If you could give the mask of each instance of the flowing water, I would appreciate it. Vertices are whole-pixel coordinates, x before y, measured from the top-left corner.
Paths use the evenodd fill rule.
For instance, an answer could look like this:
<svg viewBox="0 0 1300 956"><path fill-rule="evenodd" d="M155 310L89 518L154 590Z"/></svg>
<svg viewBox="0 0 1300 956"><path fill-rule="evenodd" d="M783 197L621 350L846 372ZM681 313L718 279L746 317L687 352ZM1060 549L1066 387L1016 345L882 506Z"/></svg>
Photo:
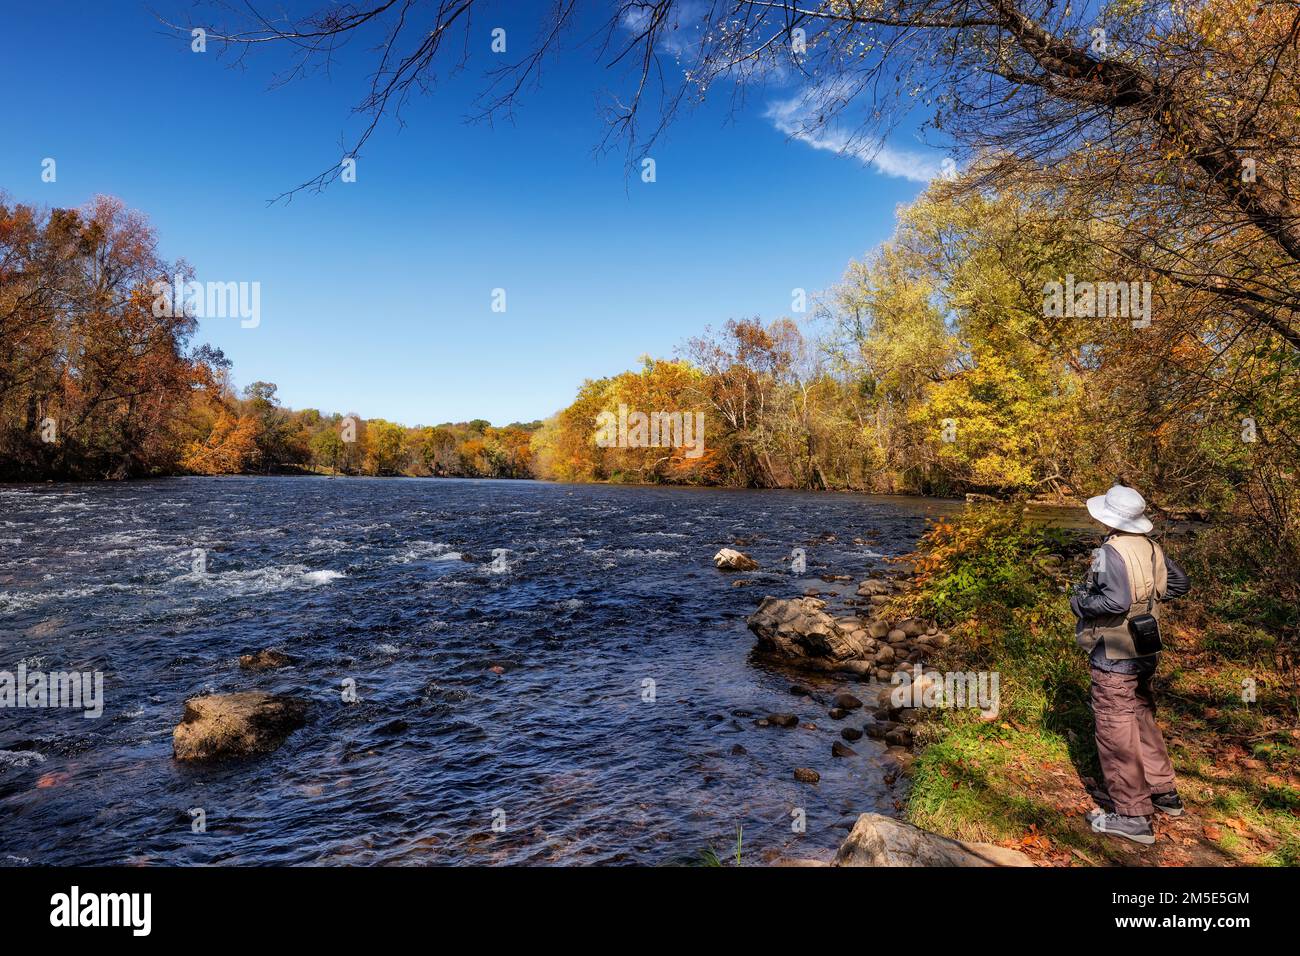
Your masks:
<svg viewBox="0 0 1300 956"><path fill-rule="evenodd" d="M95 720L69 709L0 708L0 864L667 863L695 860L707 846L732 857L740 829L742 860L830 856L857 813L893 808L882 745L863 737L851 758L830 757L841 727L865 722L828 718L829 695L858 685L782 673L750 660L753 639L743 622L764 594L797 596L832 572L860 576L910 549L929 516L954 507L945 502L847 495L567 485L504 481L288 478L197 478L123 484L0 486L0 670L103 672L104 714ZM188 696L239 689L292 693L312 700L311 720L272 755L208 766L181 765L172 759L171 734ZM764 567L759 573L725 574L710 564L716 549L738 543ZM237 656L268 646L292 655L293 667L260 673L239 669ZM818 729L757 727L753 719L772 711L792 712ZM793 575L788 557L795 546L807 550L807 573ZM794 781L795 766L822 774L815 787ZM790 693L794 678L815 690L818 700ZM194 832L192 810L202 809L207 832Z"/></svg>

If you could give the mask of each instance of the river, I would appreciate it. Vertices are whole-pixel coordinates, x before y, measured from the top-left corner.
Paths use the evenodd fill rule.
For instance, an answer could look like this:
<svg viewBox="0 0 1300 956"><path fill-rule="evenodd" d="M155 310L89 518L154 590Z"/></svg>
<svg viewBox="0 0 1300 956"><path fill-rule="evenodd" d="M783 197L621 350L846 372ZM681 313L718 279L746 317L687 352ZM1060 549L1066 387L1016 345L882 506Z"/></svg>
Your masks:
<svg viewBox="0 0 1300 956"><path fill-rule="evenodd" d="M827 696L855 685L780 673L749 659L753 640L743 621L764 594L795 597L811 587L830 590L823 573L863 575L911 548L928 518L956 506L935 500L773 491L561 485L536 482L285 477L174 479L133 483L0 486L0 670L103 672L104 714L94 720L68 709L0 708L0 864L663 864L695 861L707 847L732 857L740 831L743 861L829 857L857 814L894 805L881 744L863 737L851 758L830 757L841 723L827 719ZM171 734L188 696L239 689L293 693L313 700L312 720L272 755L213 766L180 765L171 757ZM260 673L240 670L237 656L268 646L292 655L293 667ZM755 557L764 571L727 575L710 564L716 549L734 544ZM755 727L756 716L791 711L816 729ZM806 550L807 572L793 574L788 555L798 546ZM794 767L817 769L819 785L795 782ZM790 692L795 679L822 695L821 702Z"/></svg>

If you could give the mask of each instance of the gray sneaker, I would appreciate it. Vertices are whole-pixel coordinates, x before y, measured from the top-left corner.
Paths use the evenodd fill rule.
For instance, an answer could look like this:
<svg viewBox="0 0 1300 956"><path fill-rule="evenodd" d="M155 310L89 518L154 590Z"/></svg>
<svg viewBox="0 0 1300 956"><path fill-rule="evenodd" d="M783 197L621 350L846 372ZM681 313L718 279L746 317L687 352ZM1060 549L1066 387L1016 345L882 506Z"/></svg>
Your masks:
<svg viewBox="0 0 1300 956"><path fill-rule="evenodd" d="M1091 828L1095 832L1121 837L1143 845L1154 844L1155 838L1151 823L1146 817L1121 815L1100 810L1095 810L1086 815Z"/></svg>
<svg viewBox="0 0 1300 956"><path fill-rule="evenodd" d="M1152 795L1150 799L1155 809L1170 816L1176 817L1181 815L1184 811L1184 806L1177 792L1171 791L1167 793Z"/></svg>

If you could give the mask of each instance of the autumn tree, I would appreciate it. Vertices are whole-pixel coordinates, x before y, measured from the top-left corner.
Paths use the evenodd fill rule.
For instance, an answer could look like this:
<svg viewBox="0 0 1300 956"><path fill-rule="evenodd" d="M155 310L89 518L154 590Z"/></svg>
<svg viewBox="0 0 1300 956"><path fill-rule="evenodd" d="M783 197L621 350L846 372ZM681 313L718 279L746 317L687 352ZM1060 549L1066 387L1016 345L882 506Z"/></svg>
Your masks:
<svg viewBox="0 0 1300 956"><path fill-rule="evenodd" d="M180 434L190 393L210 380L222 357L209 349L188 350L196 321L182 311L158 309L152 285L184 270L184 265L165 262L157 252L155 235L146 218L115 199L100 196L82 209L42 211L0 200L0 432L0 472L9 477L126 477L169 472L176 467L183 442Z"/></svg>

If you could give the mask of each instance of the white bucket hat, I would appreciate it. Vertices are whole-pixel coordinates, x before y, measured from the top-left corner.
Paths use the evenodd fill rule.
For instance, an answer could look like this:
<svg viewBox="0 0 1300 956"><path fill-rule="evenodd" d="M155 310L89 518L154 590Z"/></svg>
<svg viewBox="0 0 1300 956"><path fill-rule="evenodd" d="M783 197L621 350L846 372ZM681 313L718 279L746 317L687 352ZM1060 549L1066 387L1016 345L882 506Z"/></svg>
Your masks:
<svg viewBox="0 0 1300 956"><path fill-rule="evenodd" d="M1145 515L1146 502L1138 492L1131 488L1120 485L1115 485L1109 489L1105 495L1091 498L1087 500L1087 509L1092 517L1109 527L1117 530L1145 534L1152 530L1153 524Z"/></svg>

